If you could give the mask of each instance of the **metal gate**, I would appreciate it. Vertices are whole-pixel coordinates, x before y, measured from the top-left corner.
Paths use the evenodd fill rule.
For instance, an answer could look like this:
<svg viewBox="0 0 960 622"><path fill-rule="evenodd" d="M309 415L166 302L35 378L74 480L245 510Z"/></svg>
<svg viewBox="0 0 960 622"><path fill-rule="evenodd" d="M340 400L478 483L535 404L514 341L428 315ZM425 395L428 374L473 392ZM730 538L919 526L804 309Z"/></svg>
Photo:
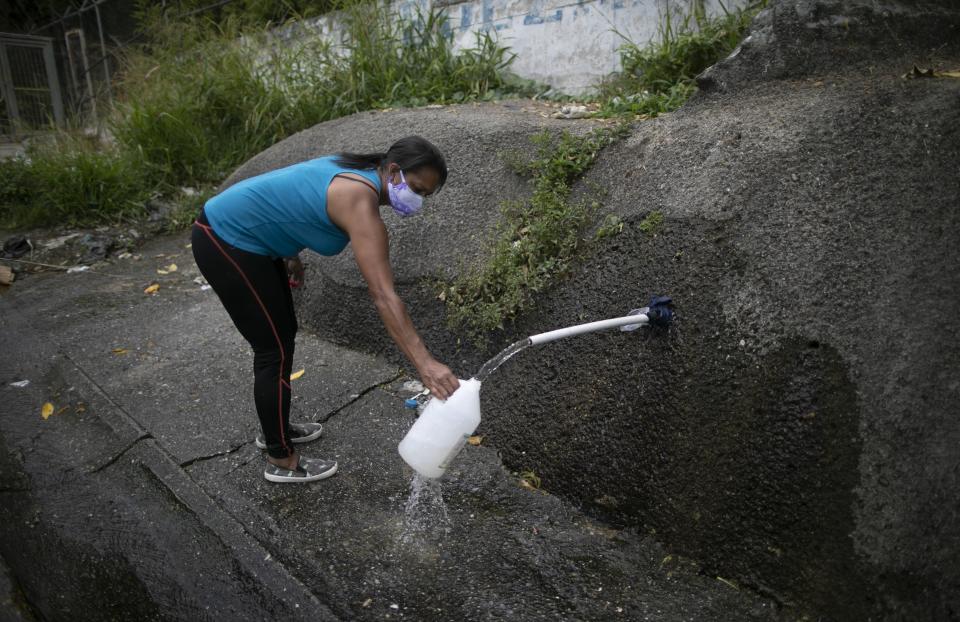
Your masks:
<svg viewBox="0 0 960 622"><path fill-rule="evenodd" d="M0 33L0 96L3 104L0 108L0 134L11 135L19 132L64 124L64 114L56 64L54 57L52 40L45 37Z"/></svg>

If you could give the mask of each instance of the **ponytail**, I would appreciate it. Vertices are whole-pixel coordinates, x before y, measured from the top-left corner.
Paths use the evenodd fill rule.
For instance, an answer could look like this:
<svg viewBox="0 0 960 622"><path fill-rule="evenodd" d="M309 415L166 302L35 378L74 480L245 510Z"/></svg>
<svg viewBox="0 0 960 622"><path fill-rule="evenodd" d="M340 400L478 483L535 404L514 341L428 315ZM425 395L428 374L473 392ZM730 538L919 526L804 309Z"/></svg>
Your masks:
<svg viewBox="0 0 960 622"><path fill-rule="evenodd" d="M387 154L383 153L373 153L363 154L344 152L337 154L335 161L339 166L350 169L361 170L378 169L385 158Z"/></svg>

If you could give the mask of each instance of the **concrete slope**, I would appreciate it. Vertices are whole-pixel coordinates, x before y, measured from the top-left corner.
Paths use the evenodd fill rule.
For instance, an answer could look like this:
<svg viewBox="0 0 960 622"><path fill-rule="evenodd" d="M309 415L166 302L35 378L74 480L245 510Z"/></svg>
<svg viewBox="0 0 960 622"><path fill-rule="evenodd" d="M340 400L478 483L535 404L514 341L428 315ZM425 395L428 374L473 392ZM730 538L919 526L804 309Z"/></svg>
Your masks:
<svg viewBox="0 0 960 622"><path fill-rule="evenodd" d="M550 485L626 522L654 527L664 542L779 599L833 619L948 619L960 609L960 525L956 500L960 401L960 275L956 248L960 248L960 80L901 78L926 56L881 57L868 71L815 63L783 68L791 79L735 82L737 75L758 75L763 59L785 58L790 49L782 40L770 50L725 63L726 87L703 94L678 113L640 126L631 138L605 152L585 182L608 189L605 206L625 220L625 229L573 278L542 300L539 313L525 321L522 332L623 313L655 292L674 295L681 319L671 333L644 340L616 335L587 338L518 358L498 381L499 395L487 413L508 463L534 464ZM838 48L834 23L827 3L819 3L820 34ZM640 229L641 220L656 210L665 216L665 225L652 236ZM960 67L957 51L941 40L939 68ZM788 2L774 7L789 16Z"/></svg>

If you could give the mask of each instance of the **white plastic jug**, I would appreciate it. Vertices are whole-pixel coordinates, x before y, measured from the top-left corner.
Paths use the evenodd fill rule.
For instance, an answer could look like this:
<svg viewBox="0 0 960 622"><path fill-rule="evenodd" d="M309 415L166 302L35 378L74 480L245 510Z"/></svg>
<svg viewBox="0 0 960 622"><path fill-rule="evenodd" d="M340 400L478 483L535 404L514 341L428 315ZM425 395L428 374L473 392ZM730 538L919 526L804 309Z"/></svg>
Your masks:
<svg viewBox="0 0 960 622"><path fill-rule="evenodd" d="M439 478L444 474L447 468L479 425L481 419L479 394L482 382L472 378L468 380L460 380L460 387L445 401L434 398L430 399L420 416L400 443L398 449L401 456L409 465L422 475L429 478Z"/></svg>

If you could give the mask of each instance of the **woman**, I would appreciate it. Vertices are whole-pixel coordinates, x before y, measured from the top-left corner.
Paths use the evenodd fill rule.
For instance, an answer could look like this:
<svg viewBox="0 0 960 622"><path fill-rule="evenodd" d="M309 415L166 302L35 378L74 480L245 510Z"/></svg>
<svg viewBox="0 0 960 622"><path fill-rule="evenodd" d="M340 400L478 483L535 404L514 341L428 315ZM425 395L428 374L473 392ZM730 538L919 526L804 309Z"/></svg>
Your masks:
<svg viewBox="0 0 960 622"><path fill-rule="evenodd" d="M305 270L297 254L305 247L323 255L336 255L350 243L369 292L390 336L415 367L425 386L436 396L444 400L460 385L455 375L428 352L396 292L388 256L388 236L378 208L389 204L400 216L410 216L420 210L424 197L434 194L445 183L447 172L444 158L437 148L421 137L411 136L395 142L386 153L364 154L346 153L315 159L241 181L208 201L192 229L192 248L198 267L222 302L229 315L254 352L254 395L262 432L256 444L268 452L265 479L275 482L306 482L326 478L336 473L337 462L300 456L293 446L317 438L322 431L319 423L290 424L290 377L297 324L290 287L302 284Z"/></svg>

